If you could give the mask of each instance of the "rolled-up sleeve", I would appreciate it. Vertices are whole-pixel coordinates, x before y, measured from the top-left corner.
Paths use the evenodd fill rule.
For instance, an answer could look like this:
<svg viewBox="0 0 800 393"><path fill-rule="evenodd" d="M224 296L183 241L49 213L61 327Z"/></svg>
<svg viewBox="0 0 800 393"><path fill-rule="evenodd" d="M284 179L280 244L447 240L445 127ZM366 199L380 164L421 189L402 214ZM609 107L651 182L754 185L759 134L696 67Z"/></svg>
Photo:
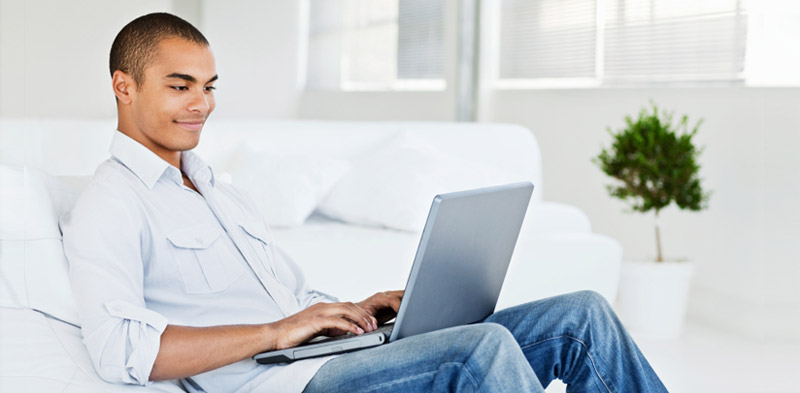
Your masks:
<svg viewBox="0 0 800 393"><path fill-rule="evenodd" d="M156 312L119 300L105 302L105 307L110 317L103 322L89 333L84 328L85 342L91 354L100 354L92 357L96 368L103 379L109 382L144 385L148 382L150 373L160 347L160 336L167 324L166 318Z"/></svg>
<svg viewBox="0 0 800 393"><path fill-rule="evenodd" d="M129 210L131 205L122 202L126 195L106 189L101 191L91 185L81 197L73 210L62 226L64 234L64 248L70 267L70 278L78 306L83 338L96 371L107 382L146 385L160 347L160 337L167 325L167 319L162 315L146 308L143 291L144 264L142 251L148 240L141 222L144 218Z"/></svg>

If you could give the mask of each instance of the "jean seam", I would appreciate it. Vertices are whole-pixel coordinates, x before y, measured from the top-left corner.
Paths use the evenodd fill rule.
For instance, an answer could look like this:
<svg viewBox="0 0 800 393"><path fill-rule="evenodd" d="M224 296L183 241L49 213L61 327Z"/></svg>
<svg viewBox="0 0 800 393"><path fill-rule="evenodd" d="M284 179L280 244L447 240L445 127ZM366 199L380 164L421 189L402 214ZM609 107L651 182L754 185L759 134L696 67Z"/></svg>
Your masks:
<svg viewBox="0 0 800 393"><path fill-rule="evenodd" d="M380 389L386 388L399 383L403 383L408 381L422 377L426 377L432 374L436 374L438 372L438 368L437 371L432 371L421 373L416 374L403 378L392 380L381 384L375 385L366 390L367 392L372 391L376 391Z"/></svg>
<svg viewBox="0 0 800 393"><path fill-rule="evenodd" d="M441 365L446 365L450 364L459 366L464 370L466 374L473 386L476 391L480 391L478 382L477 381L474 377L472 372L469 367L466 363L456 362L446 362L448 363L444 363Z"/></svg>
<svg viewBox="0 0 800 393"><path fill-rule="evenodd" d="M472 373L469 368L465 363L455 362L448 362L440 364L436 371L432 371L421 373L416 374L408 377L390 381L382 384L371 387L368 391L374 391L377 389L381 389L386 388L399 383L403 383L421 377L426 377L432 374L437 374L443 366L454 365L463 369L476 391L479 391L478 384Z"/></svg>
<svg viewBox="0 0 800 393"><path fill-rule="evenodd" d="M549 341L565 338L573 340L581 344L586 352L589 359L592 365L593 370L604 386L609 393L613 393L609 386L600 374L597 368L594 358L589 350L588 346L581 340L575 337L567 335L560 336L554 337L535 342L521 347L522 351L533 346Z"/></svg>

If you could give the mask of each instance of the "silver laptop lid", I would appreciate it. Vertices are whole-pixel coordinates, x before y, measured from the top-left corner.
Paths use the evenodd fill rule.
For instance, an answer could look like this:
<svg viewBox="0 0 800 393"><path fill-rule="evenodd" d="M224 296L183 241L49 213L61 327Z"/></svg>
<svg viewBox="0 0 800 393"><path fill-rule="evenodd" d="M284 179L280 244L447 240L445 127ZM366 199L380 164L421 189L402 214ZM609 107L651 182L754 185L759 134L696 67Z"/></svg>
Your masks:
<svg viewBox="0 0 800 393"><path fill-rule="evenodd" d="M494 311L533 189L533 183L523 182L438 195L434 199L425 225L390 341L439 329L481 321Z"/></svg>

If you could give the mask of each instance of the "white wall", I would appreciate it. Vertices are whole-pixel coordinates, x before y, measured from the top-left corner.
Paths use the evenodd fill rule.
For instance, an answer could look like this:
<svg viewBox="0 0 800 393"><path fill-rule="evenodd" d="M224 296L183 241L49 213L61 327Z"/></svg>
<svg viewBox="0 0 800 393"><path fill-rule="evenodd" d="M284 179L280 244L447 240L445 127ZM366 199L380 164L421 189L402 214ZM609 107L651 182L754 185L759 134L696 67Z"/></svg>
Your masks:
<svg viewBox="0 0 800 393"><path fill-rule="evenodd" d="M136 17L150 12L167 11L182 15L192 22L197 15L197 4L187 0L166 1L156 0L143 0L132 2L123 2L96 0L64 1L54 0L0 0L0 117L73 117L112 118L116 115L108 68L108 56L113 39L123 26Z"/></svg>
<svg viewBox="0 0 800 393"><path fill-rule="evenodd" d="M214 52L219 79L216 94L217 106L214 118L246 117L251 118L292 118L296 116L297 101L300 95L297 86L300 8L301 1L265 1L227 0L227 1L202 1L202 30L208 39Z"/></svg>

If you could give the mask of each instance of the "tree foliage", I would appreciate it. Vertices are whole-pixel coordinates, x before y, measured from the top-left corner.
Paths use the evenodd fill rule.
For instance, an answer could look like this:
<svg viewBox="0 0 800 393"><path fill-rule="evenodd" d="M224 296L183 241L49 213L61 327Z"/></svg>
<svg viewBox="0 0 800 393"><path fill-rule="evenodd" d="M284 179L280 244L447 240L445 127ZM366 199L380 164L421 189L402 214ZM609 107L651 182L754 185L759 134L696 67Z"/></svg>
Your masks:
<svg viewBox="0 0 800 393"><path fill-rule="evenodd" d="M603 148L601 152L593 161L606 174L617 180L616 184L607 186L610 195L628 202L634 211L646 212L654 209L656 214L673 202L680 208L695 211L706 209L710 194L703 192L699 175L698 157L701 152L695 148L692 138L696 135L702 119L689 131L688 117L683 115L677 123L673 125L673 114L664 111L660 114L656 105L652 103L652 112L644 107L635 120L630 116L625 117L626 126L615 133L611 128L607 129L613 138L613 144L608 150Z"/></svg>

